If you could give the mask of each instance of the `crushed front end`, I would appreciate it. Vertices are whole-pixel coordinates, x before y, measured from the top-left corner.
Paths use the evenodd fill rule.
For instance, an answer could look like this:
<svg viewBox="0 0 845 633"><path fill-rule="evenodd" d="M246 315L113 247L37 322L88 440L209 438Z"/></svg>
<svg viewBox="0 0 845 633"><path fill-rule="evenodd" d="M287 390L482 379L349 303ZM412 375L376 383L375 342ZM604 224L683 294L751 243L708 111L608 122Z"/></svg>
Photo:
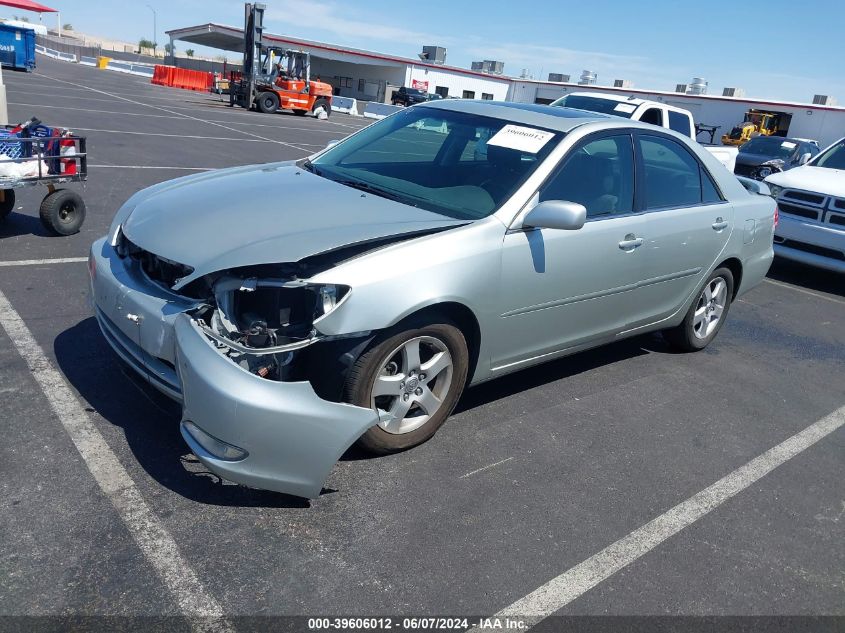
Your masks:
<svg viewBox="0 0 845 633"><path fill-rule="evenodd" d="M260 265L210 274L180 286L192 269L150 254L118 235L113 246L105 237L92 245L90 260L92 296L98 323L111 346L132 368L165 394L182 401L181 433L193 452L211 471L224 478L247 485L310 498L319 496L323 483L337 459L368 428L378 423L377 411L340 402L345 371L371 339L369 331L331 338L318 333L319 320L340 305L351 291L348 287L310 283L303 276L311 272L296 264Z"/></svg>

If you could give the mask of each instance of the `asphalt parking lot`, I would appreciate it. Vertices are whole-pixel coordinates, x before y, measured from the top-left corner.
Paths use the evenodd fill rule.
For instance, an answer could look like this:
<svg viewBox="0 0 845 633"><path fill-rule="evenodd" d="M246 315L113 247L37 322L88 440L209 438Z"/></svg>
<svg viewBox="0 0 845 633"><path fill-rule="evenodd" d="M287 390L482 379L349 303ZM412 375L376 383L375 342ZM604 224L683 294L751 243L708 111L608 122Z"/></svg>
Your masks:
<svg viewBox="0 0 845 633"><path fill-rule="evenodd" d="M715 344L697 355L672 354L657 335L640 337L521 372L468 390L453 417L429 443L402 454L371 459L352 450L336 466L321 497L311 502L219 481L192 458L178 432L179 412L172 403L140 386L124 371L100 334L88 303L86 250L106 229L119 204L143 187L198 170L303 157L362 127L366 120L336 114L327 121L230 109L216 96L152 86L147 80L39 58L36 74L4 73L11 121L37 117L88 136L90 176L83 193L89 216L79 235L49 237L37 220L42 188L20 191L17 210L0 227L0 309L7 324L18 318L33 338L12 340L8 327L0 329L0 474L0 613L8 615L194 616L183 588L202 587L210 616L222 611L237 631L241 615L492 615L511 605L736 470L845 405L845 282L841 276L778 261L763 284L735 304ZM650 546L605 580L573 593L554 613L565 615L845 615L845 431L839 426L670 537ZM151 520L177 552L179 565L163 576L157 545L139 539L139 528L92 474L54 405L62 386L35 379L31 366L42 354L67 384L151 513ZM256 192L256 201L283 201L284 192Z"/></svg>

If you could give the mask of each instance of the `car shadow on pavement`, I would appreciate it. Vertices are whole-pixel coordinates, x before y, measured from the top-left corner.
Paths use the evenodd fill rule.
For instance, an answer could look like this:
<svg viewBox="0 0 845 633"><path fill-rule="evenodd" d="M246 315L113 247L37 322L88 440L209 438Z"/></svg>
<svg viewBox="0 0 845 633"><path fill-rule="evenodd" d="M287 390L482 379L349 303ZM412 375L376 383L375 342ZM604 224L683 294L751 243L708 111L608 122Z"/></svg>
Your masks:
<svg viewBox="0 0 845 633"><path fill-rule="evenodd" d="M602 346L528 368L492 380L471 388L466 391L455 409L455 414L471 410L514 395L520 392L535 388L618 362L657 351L667 353L671 351L659 335L644 335Z"/></svg>
<svg viewBox="0 0 845 633"><path fill-rule="evenodd" d="M771 279L782 282L829 294L845 297L845 275L831 271L775 257L767 276Z"/></svg>
<svg viewBox="0 0 845 633"><path fill-rule="evenodd" d="M184 497L203 504L225 506L287 508L307 508L311 504L305 499L274 492L255 489L225 481L208 471L190 452L179 431L180 406L148 385L121 361L105 341L94 318L90 317L59 334L54 341L54 351L58 366L69 382L89 405L86 409L101 416L107 423L122 429L127 444L141 468L157 482ZM106 440L119 456L120 448L110 436L109 429L105 429Z"/></svg>

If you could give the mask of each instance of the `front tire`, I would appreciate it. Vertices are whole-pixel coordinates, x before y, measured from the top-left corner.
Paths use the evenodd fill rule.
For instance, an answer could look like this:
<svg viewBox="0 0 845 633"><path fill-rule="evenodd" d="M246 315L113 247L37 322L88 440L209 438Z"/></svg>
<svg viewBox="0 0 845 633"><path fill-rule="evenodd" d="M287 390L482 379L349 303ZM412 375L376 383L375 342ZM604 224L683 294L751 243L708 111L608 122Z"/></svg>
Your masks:
<svg viewBox="0 0 845 633"><path fill-rule="evenodd" d="M40 219L45 228L56 234L65 236L78 233L85 219L86 211L86 206L82 198L74 191L63 189L57 189L43 198L40 208Z"/></svg>
<svg viewBox="0 0 845 633"><path fill-rule="evenodd" d="M263 113L275 113L278 109L280 104L278 94L268 91L260 94L256 101L259 110Z"/></svg>
<svg viewBox="0 0 845 633"><path fill-rule="evenodd" d="M691 352L703 349L714 339L723 325L728 313L733 295L734 279L730 270L726 268L718 268L709 276L689 310L684 320L679 326L664 331L663 336L671 346L681 351Z"/></svg>
<svg viewBox="0 0 845 633"><path fill-rule="evenodd" d="M465 338L458 328L447 322L424 324L413 324L387 334L379 340L358 359L350 371L345 389L346 401L360 406L375 408L390 415L383 422L365 432L357 442L360 446L372 453L387 454L407 449L420 444L431 438L452 412L462 393L467 377L469 354Z"/></svg>
<svg viewBox="0 0 845 633"><path fill-rule="evenodd" d="M15 208L16 195L13 189L7 189L2 191L4 195L1 203L0 201L0 221L4 220Z"/></svg>

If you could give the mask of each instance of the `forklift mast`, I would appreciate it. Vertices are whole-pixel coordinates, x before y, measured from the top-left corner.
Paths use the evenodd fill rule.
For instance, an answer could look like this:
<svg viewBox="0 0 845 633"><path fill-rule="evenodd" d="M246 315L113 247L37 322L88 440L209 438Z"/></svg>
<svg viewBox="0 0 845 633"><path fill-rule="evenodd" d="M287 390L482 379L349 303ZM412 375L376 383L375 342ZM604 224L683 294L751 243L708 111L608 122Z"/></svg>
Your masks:
<svg viewBox="0 0 845 633"><path fill-rule="evenodd" d="M244 85L242 90L245 101L244 107L251 109L253 105L255 90L255 85L260 69L261 52L263 41L263 21L266 5L258 3L245 3L244 52L242 74Z"/></svg>

